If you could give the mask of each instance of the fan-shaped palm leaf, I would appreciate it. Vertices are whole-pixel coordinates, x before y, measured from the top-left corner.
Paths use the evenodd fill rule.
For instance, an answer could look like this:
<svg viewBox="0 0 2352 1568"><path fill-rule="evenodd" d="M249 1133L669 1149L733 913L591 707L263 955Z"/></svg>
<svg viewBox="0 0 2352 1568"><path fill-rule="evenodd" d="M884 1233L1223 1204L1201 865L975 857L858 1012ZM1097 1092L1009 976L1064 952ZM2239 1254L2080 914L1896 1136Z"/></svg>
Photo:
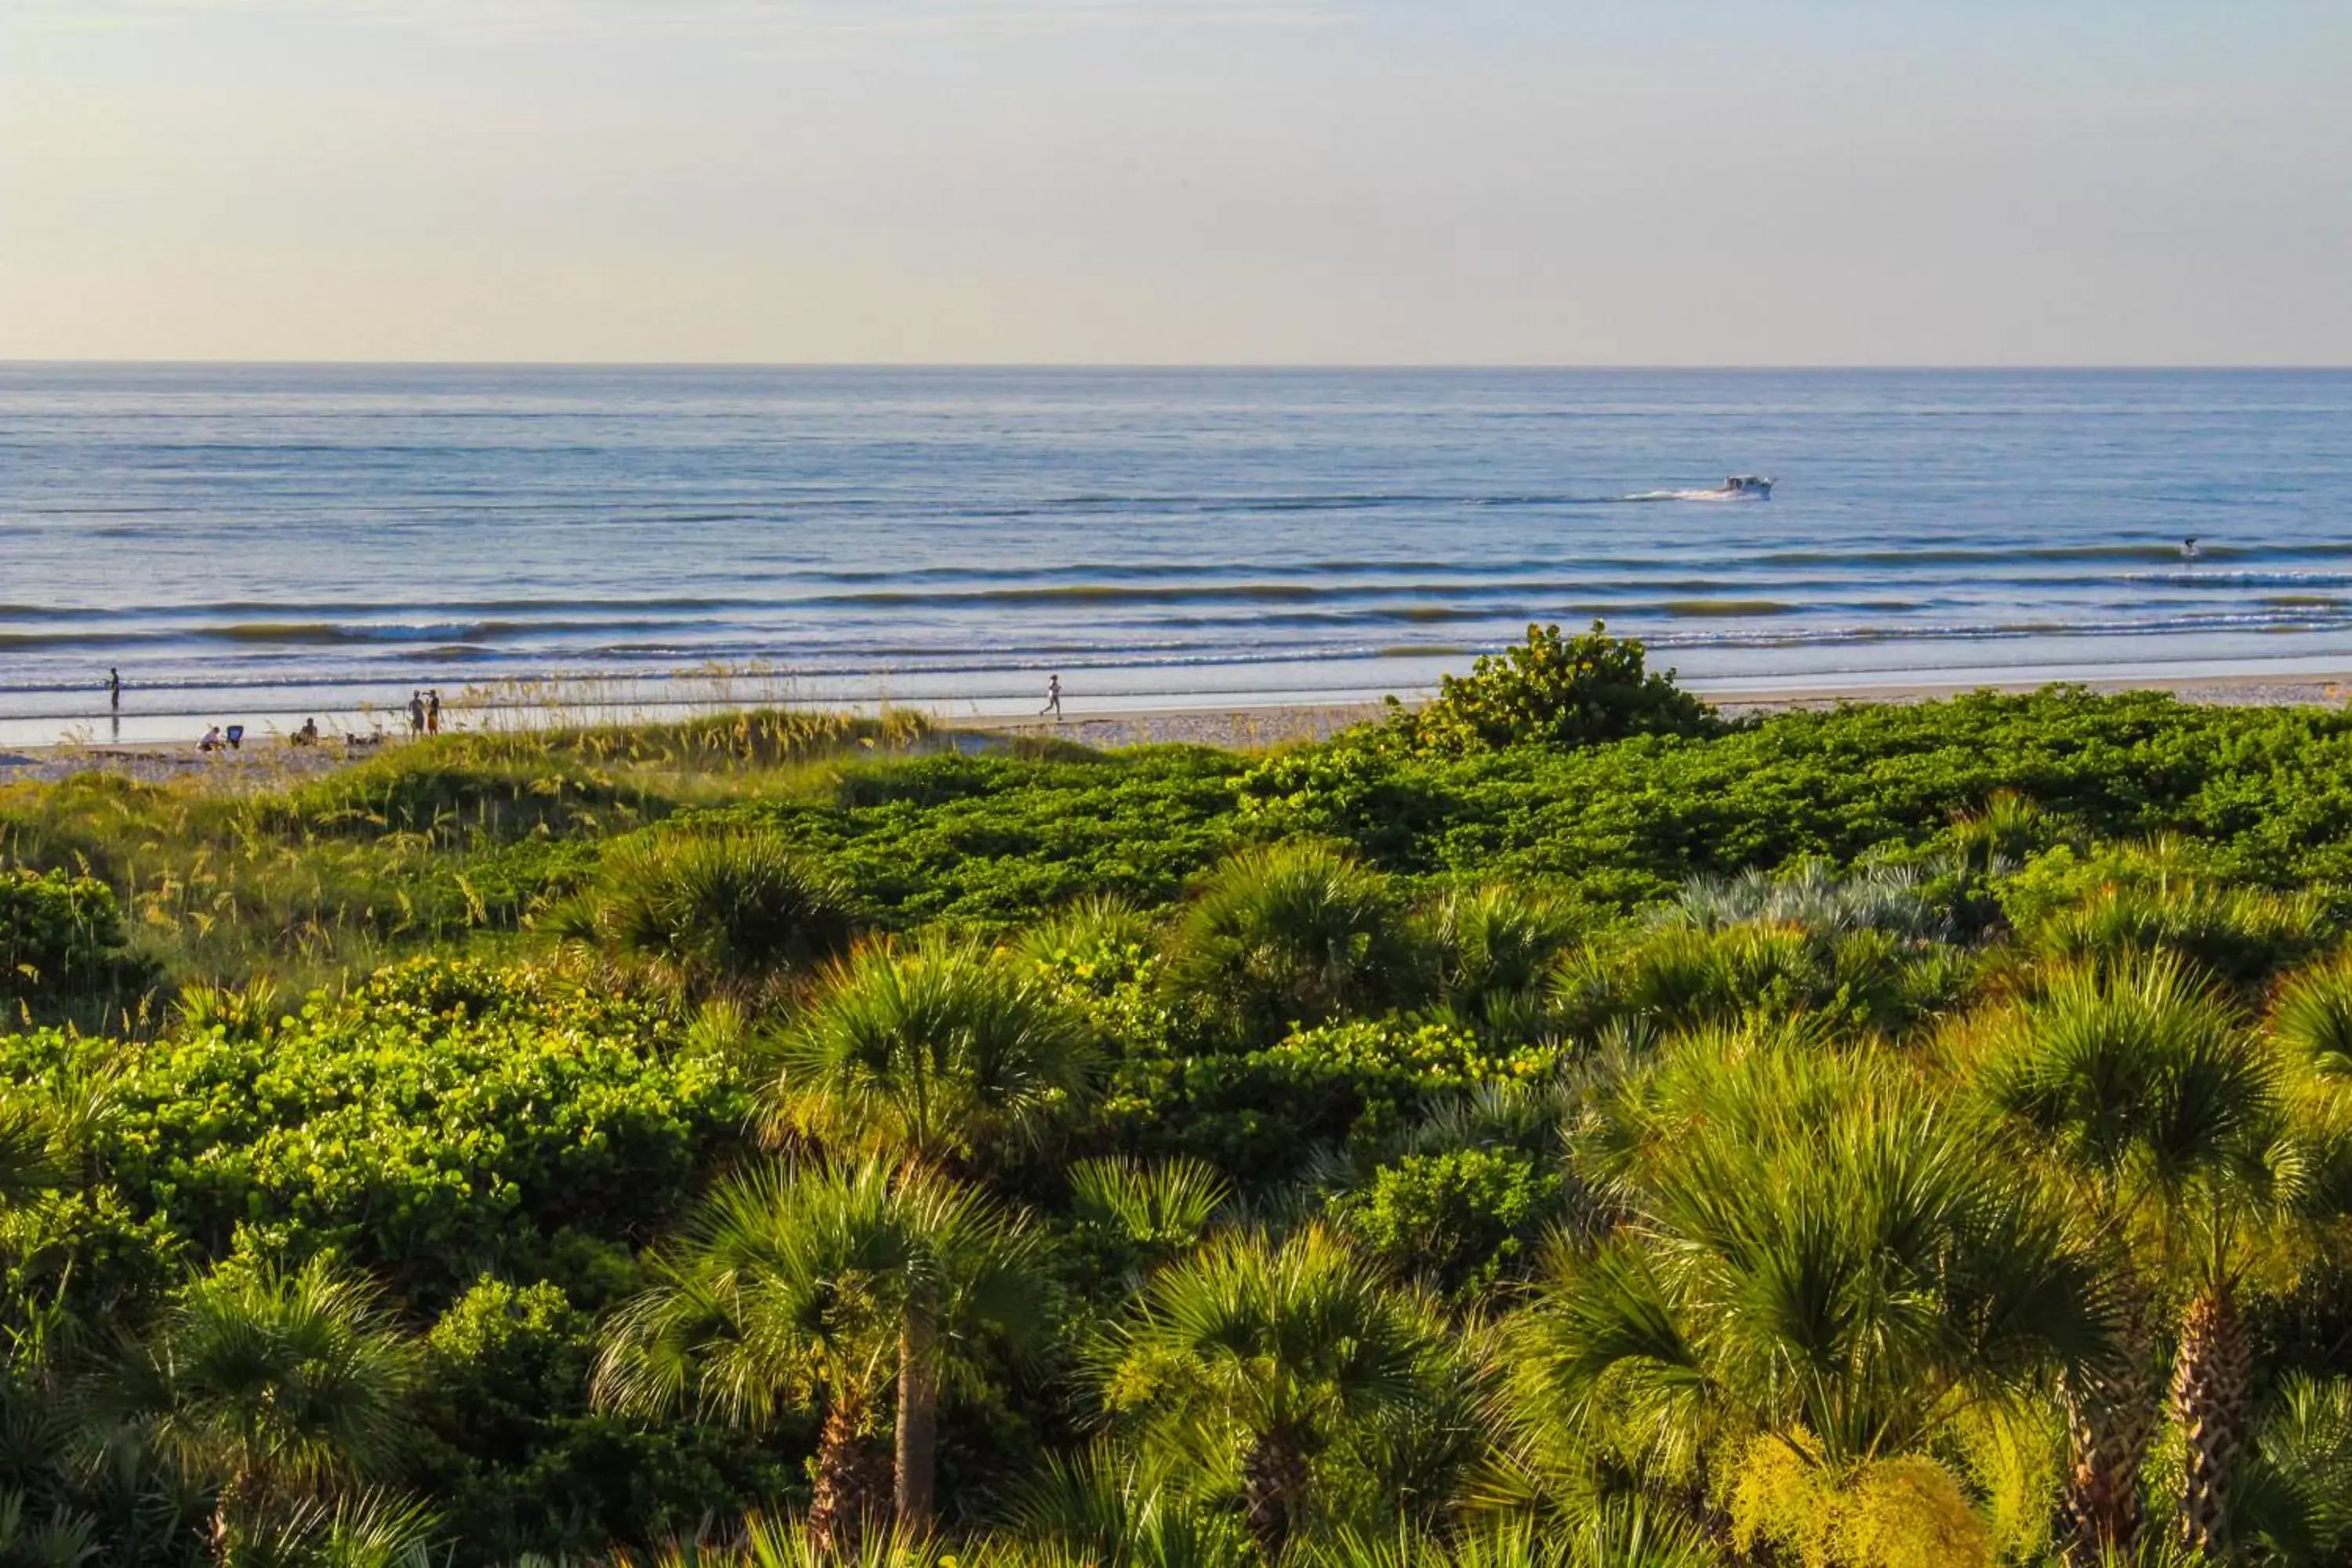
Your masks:
<svg viewBox="0 0 2352 1568"><path fill-rule="evenodd" d="M825 971L819 992L779 1047L781 1071L768 1096L771 1133L808 1135L839 1152L888 1155L943 1166L1037 1137L1080 1101L1091 1086L1097 1047L1089 1022L1034 968L971 941L929 935L911 944L875 943Z"/></svg>

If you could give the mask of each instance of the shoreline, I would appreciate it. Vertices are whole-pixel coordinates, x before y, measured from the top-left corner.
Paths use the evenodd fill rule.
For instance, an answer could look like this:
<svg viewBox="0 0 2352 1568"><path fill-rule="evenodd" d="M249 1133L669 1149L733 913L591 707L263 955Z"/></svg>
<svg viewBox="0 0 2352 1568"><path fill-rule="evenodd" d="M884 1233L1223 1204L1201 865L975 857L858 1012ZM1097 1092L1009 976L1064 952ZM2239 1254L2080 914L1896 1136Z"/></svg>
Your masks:
<svg viewBox="0 0 2352 1568"><path fill-rule="evenodd" d="M956 715L924 709L938 732L1066 742L1105 751L1148 744L1189 744L1246 752L1318 742L1386 713L1385 702L1366 700L1241 702L1174 699L1165 703L1072 712L1061 720ZM85 772L121 773L151 784L186 779L215 787L252 789L319 776L408 743L405 734L394 733L360 747L328 742L312 748L292 748L275 736L257 736L241 751L203 754L191 742L59 742L0 745L0 786L23 782L51 782ZM1822 684L1706 682L1687 687L1728 716L1832 709L1847 703L1919 703L1983 691L2026 693L2054 683L2045 679L2000 681ZM2296 674L2118 679L2069 682L2097 692L2163 691L2192 704L2343 708L2352 701L2352 671L2339 677ZM675 721L676 715L640 721Z"/></svg>

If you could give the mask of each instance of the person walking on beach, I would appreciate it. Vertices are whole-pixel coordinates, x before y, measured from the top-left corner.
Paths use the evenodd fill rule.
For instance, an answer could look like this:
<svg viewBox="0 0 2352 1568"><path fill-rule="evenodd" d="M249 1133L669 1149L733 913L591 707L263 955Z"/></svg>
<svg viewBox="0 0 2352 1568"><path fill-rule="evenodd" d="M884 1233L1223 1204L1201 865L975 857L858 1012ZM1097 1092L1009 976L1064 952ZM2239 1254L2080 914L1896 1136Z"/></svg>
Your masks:
<svg viewBox="0 0 2352 1568"><path fill-rule="evenodd" d="M407 707L413 734L421 735L425 731L426 710L421 691L413 689Z"/></svg>
<svg viewBox="0 0 2352 1568"><path fill-rule="evenodd" d="M1050 675L1046 689L1046 706L1040 710L1040 716L1050 713L1059 721L1063 717L1061 686L1057 672Z"/></svg>
<svg viewBox="0 0 2352 1568"><path fill-rule="evenodd" d="M425 731L430 734L438 734L441 710L441 700L437 689L428 689L425 694Z"/></svg>
<svg viewBox="0 0 2352 1568"><path fill-rule="evenodd" d="M118 714L121 707L122 685L118 668L110 667L108 685L110 709Z"/></svg>

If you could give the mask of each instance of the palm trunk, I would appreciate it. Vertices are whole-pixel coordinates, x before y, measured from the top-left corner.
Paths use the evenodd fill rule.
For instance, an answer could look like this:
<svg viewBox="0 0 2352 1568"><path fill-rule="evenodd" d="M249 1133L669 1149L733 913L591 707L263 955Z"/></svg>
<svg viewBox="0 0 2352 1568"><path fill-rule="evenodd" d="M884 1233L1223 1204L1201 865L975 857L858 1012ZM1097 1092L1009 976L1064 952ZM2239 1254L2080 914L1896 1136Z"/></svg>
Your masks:
<svg viewBox="0 0 2352 1568"><path fill-rule="evenodd" d="M2157 1426L2162 1394L2154 1373L2154 1344L2147 1298L2134 1295L2107 1360L2070 1373L2063 1389L2073 1455L2066 1510L2074 1536L2066 1554L2069 1563L2084 1568L2127 1556L2137 1541L2141 1521L2138 1477Z"/></svg>
<svg viewBox="0 0 2352 1568"><path fill-rule="evenodd" d="M217 1563L227 1563L235 1552L241 1533L239 1527L248 1509L249 1495L254 1489L250 1472L239 1468L221 1487L215 1495L215 1506L209 1530L208 1546L212 1560Z"/></svg>
<svg viewBox="0 0 2352 1568"><path fill-rule="evenodd" d="M880 1517L890 1489L890 1477L880 1454L863 1430L868 1403L861 1394L836 1398L828 1408L822 1426L814 1467L813 1503L806 1525L812 1545L821 1553L854 1555L868 1529Z"/></svg>
<svg viewBox="0 0 2352 1568"><path fill-rule="evenodd" d="M2251 1423L2252 1356L2248 1332L2227 1281L2217 1279L2191 1301L2183 1321L2172 1390L2176 1417L2186 1439L2187 1452L2180 1514L2182 1540L2193 1552L2217 1557L2228 1538L2231 1486Z"/></svg>
<svg viewBox="0 0 2352 1568"><path fill-rule="evenodd" d="M902 1322L896 1431L896 1510L900 1526L912 1534L928 1533L935 1514L935 1481L939 1386L938 1349L939 1331L934 1303L915 1299L908 1304Z"/></svg>
<svg viewBox="0 0 2352 1568"><path fill-rule="evenodd" d="M1277 1562L1298 1525L1306 1502L1310 1476L1305 1454L1292 1434L1278 1429L1257 1436L1244 1460L1243 1473L1246 1526L1265 1562Z"/></svg>

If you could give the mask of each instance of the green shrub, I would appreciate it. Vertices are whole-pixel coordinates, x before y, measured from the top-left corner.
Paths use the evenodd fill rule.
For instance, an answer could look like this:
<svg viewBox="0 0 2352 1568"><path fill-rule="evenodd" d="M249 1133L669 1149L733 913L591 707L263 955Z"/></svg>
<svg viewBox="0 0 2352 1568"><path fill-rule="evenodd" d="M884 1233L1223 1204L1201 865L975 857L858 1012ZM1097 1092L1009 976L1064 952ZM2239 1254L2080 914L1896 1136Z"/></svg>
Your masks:
<svg viewBox="0 0 2352 1568"><path fill-rule="evenodd" d="M2175 952L2196 962L2224 981L2251 985L2313 953L2327 941L2334 929L2317 900L2307 895L2280 895L2250 889L2194 886L2163 892L2134 888L2105 889L2076 908L2062 911L2032 932L2035 947L2046 957L2060 961L2080 958L2118 959L2136 952Z"/></svg>
<svg viewBox="0 0 2352 1568"><path fill-rule="evenodd" d="M1588 633L1564 640L1558 626L1529 625L1525 642L1496 655L1480 656L1468 677L1442 677L1438 697L1418 711L1400 712L1391 721L1395 731L1413 749L1453 754L1524 745L1574 747L1651 733L1702 735L1717 727L1711 710L1697 698L1675 687L1672 670L1661 675L1646 671L1644 646L1637 639L1610 637L1597 619Z"/></svg>
<svg viewBox="0 0 2352 1568"><path fill-rule="evenodd" d="M770 1450L740 1436L687 1422L653 1426L593 1413L587 1390L597 1343L594 1321L549 1281L520 1285L485 1275L441 1313L425 1337L416 1404L424 1435L411 1465L410 1483L442 1501L455 1563L509 1563L527 1554L587 1559L619 1542L647 1544L740 1510L743 1498L775 1500L791 1496L798 1480L782 1451L809 1447L813 1434L792 1421Z"/></svg>
<svg viewBox="0 0 2352 1568"><path fill-rule="evenodd" d="M1532 1158L1517 1151L1465 1148L1431 1154L1410 1154L1376 1171L1361 1187L1335 1196L1328 1205L1334 1222L1373 1258L1398 1276L1426 1278L1452 1296L1484 1288L1520 1269L1543 1226L1557 1207L1563 1186L1559 1174L1539 1171Z"/></svg>
<svg viewBox="0 0 2352 1568"><path fill-rule="evenodd" d="M418 836L440 844L509 841L536 834L625 829L665 810L659 800L623 778L551 748L532 752L510 751L503 754L492 738L454 737L446 741L399 748L306 784L264 808L267 818L278 827L364 838L388 834Z"/></svg>
<svg viewBox="0 0 2352 1568"><path fill-rule="evenodd" d="M54 1035L0 1038L0 1069L54 1081L110 1057L121 1065L111 1112L95 1131L97 1155L126 1192L206 1250L223 1252L240 1224L281 1233L304 1251L332 1246L390 1273L406 1292L434 1295L502 1262L528 1264L567 1228L612 1238L643 1238L668 1215L707 1160L740 1127L749 1101L723 1063L679 1053L667 1016L531 971L503 971L459 962L421 960L381 973L345 998L312 997L299 1015L262 1033L218 1023L136 1047Z"/></svg>
<svg viewBox="0 0 2352 1568"><path fill-rule="evenodd" d="M1968 954L1942 944L1909 942L1882 930L1812 931L1793 923L1750 921L1707 930L1676 924L1585 950L1564 961L1553 978L1551 1005L1561 1025L1574 1037L1590 1039L1611 1027L1636 1025L1671 1031L1725 1026L1748 1018L1787 1020L1804 1015L1822 1022L1895 1033L1910 1029L1959 999L1974 973Z"/></svg>
<svg viewBox="0 0 2352 1568"><path fill-rule="evenodd" d="M0 1002L47 1006L77 995L111 992L142 977L140 968L124 958L119 904L112 888L94 877L0 869Z"/></svg>
<svg viewBox="0 0 2352 1568"><path fill-rule="evenodd" d="M1345 840L1382 864L1402 868L1417 866L1419 845L1444 826L1449 797L1427 774L1399 755L1392 734L1378 731L1356 731L1322 745L1291 748L1266 758L1240 777L1236 785L1239 819L1258 834L1271 838L1317 837Z"/></svg>
<svg viewBox="0 0 2352 1568"><path fill-rule="evenodd" d="M2269 1018L2272 1032L2296 1059L2307 1065L2321 1079L2337 1082L2352 1080L2352 954L2341 954L2289 977L2273 1001Z"/></svg>
<svg viewBox="0 0 2352 1568"><path fill-rule="evenodd" d="M1471 1086L1497 1080L1531 1081L1550 1073L1558 1053L1546 1046L1493 1048L1457 1026L1389 1018L1337 1023L1295 1031L1269 1047L1248 1052L1187 1050L1179 1043L1129 1040L1106 1103L1108 1121L1128 1142L1143 1152L1189 1154L1208 1160L1244 1186L1262 1186L1292 1175L1321 1145L1369 1152L1383 1146L1438 1099Z"/></svg>

